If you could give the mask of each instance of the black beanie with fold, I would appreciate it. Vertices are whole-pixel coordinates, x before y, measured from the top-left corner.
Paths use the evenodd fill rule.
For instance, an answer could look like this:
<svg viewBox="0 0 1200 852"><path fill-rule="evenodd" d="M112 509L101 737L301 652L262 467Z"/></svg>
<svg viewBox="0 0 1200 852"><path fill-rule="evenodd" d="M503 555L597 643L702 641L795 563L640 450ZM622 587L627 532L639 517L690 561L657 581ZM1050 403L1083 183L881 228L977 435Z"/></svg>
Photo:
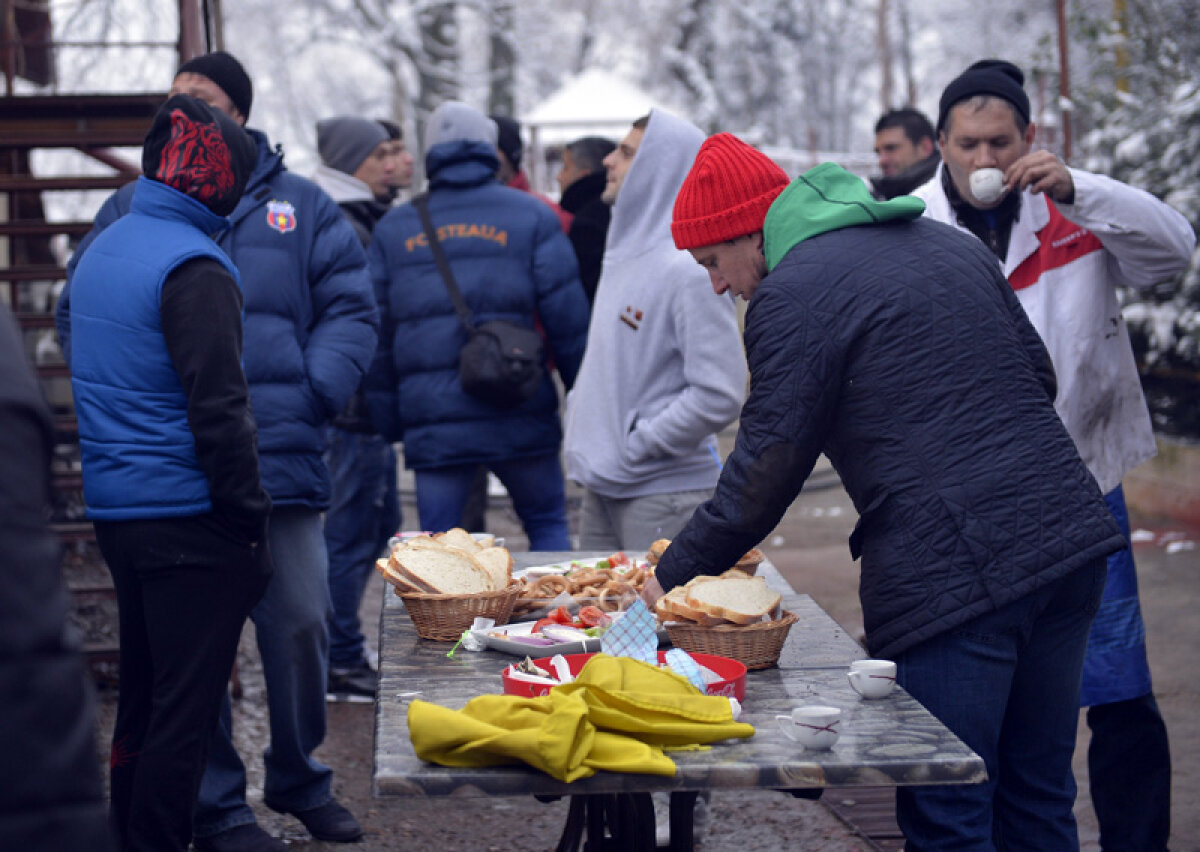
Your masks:
<svg viewBox="0 0 1200 852"><path fill-rule="evenodd" d="M1023 88L1024 74L1017 66L1008 61L996 59L985 59L974 63L947 85L940 98L937 126L938 133L944 130L949 112L958 102L977 95L990 95L999 97L1009 102L1026 123L1030 120L1030 106L1029 99Z"/></svg>
<svg viewBox="0 0 1200 852"><path fill-rule="evenodd" d="M182 64L175 74L194 73L208 78L225 92L244 119L248 119L253 98L253 89L250 79L239 61L226 51L216 51L195 57Z"/></svg>

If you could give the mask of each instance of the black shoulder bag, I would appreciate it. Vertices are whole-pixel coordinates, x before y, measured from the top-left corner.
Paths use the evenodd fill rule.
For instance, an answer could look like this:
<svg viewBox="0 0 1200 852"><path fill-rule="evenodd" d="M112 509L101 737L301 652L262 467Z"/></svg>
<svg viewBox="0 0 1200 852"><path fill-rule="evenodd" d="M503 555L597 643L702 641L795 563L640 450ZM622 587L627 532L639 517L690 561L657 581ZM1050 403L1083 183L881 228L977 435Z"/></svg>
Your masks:
<svg viewBox="0 0 1200 852"><path fill-rule="evenodd" d="M422 193L412 199L439 270L468 339L460 352L459 367L459 380L464 391L471 396L498 408L513 408L531 399L541 386L545 373L542 337L534 330L503 320L494 320L476 325L472 312L460 292L428 211L428 193Z"/></svg>

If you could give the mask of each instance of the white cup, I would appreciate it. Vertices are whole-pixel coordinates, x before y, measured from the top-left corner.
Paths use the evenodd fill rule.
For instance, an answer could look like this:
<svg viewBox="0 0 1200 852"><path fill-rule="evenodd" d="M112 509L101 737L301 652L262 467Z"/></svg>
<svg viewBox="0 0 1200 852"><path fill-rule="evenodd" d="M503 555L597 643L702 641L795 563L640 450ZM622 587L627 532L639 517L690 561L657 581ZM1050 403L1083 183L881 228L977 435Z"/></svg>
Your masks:
<svg viewBox="0 0 1200 852"><path fill-rule="evenodd" d="M851 686L861 697L871 699L882 698L889 694L895 685L897 668L895 663L887 660L866 659L853 662L847 674Z"/></svg>
<svg viewBox="0 0 1200 852"><path fill-rule="evenodd" d="M794 709L790 715L776 715L776 722L781 731L790 739L801 744L808 750L827 750L835 744L840 734L841 709L835 707L819 705L806 705Z"/></svg>
<svg viewBox="0 0 1200 852"><path fill-rule="evenodd" d="M1006 192L1004 177L1004 172L996 168L982 168L971 173L969 177L969 184L971 193L981 204L990 204L1000 199Z"/></svg>

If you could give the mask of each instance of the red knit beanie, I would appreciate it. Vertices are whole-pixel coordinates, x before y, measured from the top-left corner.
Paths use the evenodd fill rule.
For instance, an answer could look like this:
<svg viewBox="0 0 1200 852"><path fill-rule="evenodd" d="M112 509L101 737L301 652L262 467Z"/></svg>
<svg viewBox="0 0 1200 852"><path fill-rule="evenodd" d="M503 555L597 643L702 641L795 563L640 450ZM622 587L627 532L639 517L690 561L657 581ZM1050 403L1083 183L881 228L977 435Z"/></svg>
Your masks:
<svg viewBox="0 0 1200 852"><path fill-rule="evenodd" d="M688 249L717 244L761 230L768 209L789 182L787 174L765 155L727 132L710 136L701 146L694 162L675 200L671 230L677 249Z"/></svg>

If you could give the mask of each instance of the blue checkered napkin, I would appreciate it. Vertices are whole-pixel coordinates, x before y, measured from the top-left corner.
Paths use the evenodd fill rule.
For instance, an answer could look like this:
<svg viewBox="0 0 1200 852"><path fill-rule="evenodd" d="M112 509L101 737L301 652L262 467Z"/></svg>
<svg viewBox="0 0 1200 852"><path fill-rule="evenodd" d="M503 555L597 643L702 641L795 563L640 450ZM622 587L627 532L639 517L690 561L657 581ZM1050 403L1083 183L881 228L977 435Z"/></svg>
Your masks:
<svg viewBox="0 0 1200 852"><path fill-rule="evenodd" d="M707 685L700 667L688 653L678 648L672 648L665 653L665 661L671 670L684 677L701 692L705 692Z"/></svg>
<svg viewBox="0 0 1200 852"><path fill-rule="evenodd" d="M657 653L658 639L656 633L656 620L639 598L628 609L601 637L601 651L612 656L624 656L657 665Z"/></svg>

